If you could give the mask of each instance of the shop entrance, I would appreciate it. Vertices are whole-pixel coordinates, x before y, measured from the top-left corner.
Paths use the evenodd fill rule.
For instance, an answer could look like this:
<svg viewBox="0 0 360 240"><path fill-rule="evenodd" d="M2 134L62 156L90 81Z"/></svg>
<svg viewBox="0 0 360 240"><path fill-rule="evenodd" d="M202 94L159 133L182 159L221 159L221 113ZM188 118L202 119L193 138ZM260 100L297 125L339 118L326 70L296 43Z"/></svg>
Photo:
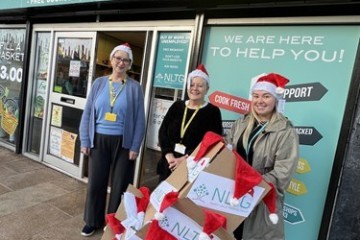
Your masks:
<svg viewBox="0 0 360 240"><path fill-rule="evenodd" d="M113 48L126 42L130 44L133 52L134 61L128 75L139 82L143 89L145 101L145 112L147 120L147 132L137 161L134 179L134 185L144 185L153 188L158 184L158 177L156 173L156 166L161 154L157 141L157 133L163 117L171 103L184 97L183 90L192 47L193 27L194 21L179 21L178 27L160 26L146 26L136 23L131 23L135 26L122 26L120 30L118 24L109 24L109 26L96 27L92 26L81 28L75 25L58 26L51 31L51 26L36 26L34 36L36 44L33 50L32 58L33 80L30 88L33 95L29 96L28 115L30 119L26 124L25 133L25 155L42 162L80 180L87 180L88 158L80 153L79 127L82 114L92 83L98 77L108 75L112 73L109 56Z"/></svg>

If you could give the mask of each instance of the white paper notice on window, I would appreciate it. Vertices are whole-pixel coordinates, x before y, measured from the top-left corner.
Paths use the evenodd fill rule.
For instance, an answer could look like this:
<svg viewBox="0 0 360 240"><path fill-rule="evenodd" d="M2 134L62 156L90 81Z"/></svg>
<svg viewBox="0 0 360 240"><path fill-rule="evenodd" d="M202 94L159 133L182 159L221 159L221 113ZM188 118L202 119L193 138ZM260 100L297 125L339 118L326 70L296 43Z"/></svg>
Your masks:
<svg viewBox="0 0 360 240"><path fill-rule="evenodd" d="M234 207L230 205L230 201L233 197L235 180L226 178L220 176L202 171L194 182L187 196L190 199L196 204L203 207L220 211L240 216L247 217L251 212L255 206L265 189L256 185L253 189L254 191L252 195L248 193L243 196L239 199L240 204Z"/></svg>
<svg viewBox="0 0 360 240"><path fill-rule="evenodd" d="M56 128L57 127L52 127L51 126L50 131L49 148L50 154L54 155L58 157L61 157L61 151L62 133L62 129Z"/></svg>
<svg viewBox="0 0 360 240"><path fill-rule="evenodd" d="M73 60L70 61L69 72L69 77L79 77L80 75L80 73L81 61Z"/></svg>
<svg viewBox="0 0 360 240"><path fill-rule="evenodd" d="M162 228L172 235L177 239L187 240L192 239L198 239L200 234L202 231L202 227L196 222L192 219L173 207L170 207L164 210L165 218L159 222L160 227ZM220 240L216 235L212 235L212 240Z"/></svg>

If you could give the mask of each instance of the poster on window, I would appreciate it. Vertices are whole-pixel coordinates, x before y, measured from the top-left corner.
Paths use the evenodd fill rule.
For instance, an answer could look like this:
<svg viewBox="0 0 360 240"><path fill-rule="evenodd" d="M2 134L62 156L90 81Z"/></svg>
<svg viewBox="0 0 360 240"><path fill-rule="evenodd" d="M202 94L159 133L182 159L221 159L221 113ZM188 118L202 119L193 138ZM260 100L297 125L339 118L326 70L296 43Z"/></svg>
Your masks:
<svg viewBox="0 0 360 240"><path fill-rule="evenodd" d="M49 146L49 153L64 160L71 163L74 163L75 144L77 138L77 134L55 127L51 127L50 131Z"/></svg>
<svg viewBox="0 0 360 240"><path fill-rule="evenodd" d="M182 89L184 85L184 82L186 70L186 66L188 55L190 43L190 32L161 32L159 38L160 38L158 43L156 61L155 71L154 78L154 82L153 86L158 87L176 89Z"/></svg>
<svg viewBox="0 0 360 240"><path fill-rule="evenodd" d="M343 118L344 112L358 48L360 33L360 26L240 26L218 27L208 27L206 31L202 59L211 77L211 87L208 94L209 101L221 109L223 121L227 129L231 129L231 123L238 118L242 118L248 108L249 92L252 80L261 74L274 72L287 77L290 81L286 87L284 96L286 101L282 109L285 116L291 120L299 136L300 144L300 158L297 170L292 179L286 193L283 214L285 218L286 239L296 240L309 239L317 239L324 210L325 203Z"/></svg>
<svg viewBox="0 0 360 240"><path fill-rule="evenodd" d="M170 107L172 105L173 101L155 98L154 98L152 102L151 114L150 115L149 122L149 126L147 132L147 147L152 149L154 150L161 151L161 150L158 144L158 132L165 115Z"/></svg>
<svg viewBox="0 0 360 240"><path fill-rule="evenodd" d="M24 55L25 37L26 29L4 29L0 29L0 115L1 119L0 134L0 141L4 141L14 143L16 137L19 118L19 103L22 80Z"/></svg>

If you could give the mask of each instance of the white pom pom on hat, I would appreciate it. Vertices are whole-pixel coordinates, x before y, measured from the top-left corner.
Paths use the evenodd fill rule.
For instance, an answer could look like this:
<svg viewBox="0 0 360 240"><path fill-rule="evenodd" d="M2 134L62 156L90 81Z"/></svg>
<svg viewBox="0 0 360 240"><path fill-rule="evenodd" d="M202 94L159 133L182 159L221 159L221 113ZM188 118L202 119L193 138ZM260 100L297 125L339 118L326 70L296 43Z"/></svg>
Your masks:
<svg viewBox="0 0 360 240"><path fill-rule="evenodd" d="M267 207L270 213L269 216L270 219L273 224L277 224L279 219L279 218L276 212L276 191L274 185L271 183L267 182L270 186L271 187L269 192L265 196L263 199L263 201Z"/></svg>
<svg viewBox="0 0 360 240"><path fill-rule="evenodd" d="M279 74L273 73L269 73L271 74L262 75L258 78L256 83L254 84L252 88L252 92L256 90L263 90L268 92L278 99L283 97L283 94L285 90L285 86L289 81L288 79L283 76Z"/></svg>
<svg viewBox="0 0 360 240"><path fill-rule="evenodd" d="M120 45L119 45L114 48L111 52L110 55L110 60L112 59L116 51L122 51L127 53L130 60L131 60L130 66L130 68L133 62L133 55L132 50L129 43L125 43Z"/></svg>

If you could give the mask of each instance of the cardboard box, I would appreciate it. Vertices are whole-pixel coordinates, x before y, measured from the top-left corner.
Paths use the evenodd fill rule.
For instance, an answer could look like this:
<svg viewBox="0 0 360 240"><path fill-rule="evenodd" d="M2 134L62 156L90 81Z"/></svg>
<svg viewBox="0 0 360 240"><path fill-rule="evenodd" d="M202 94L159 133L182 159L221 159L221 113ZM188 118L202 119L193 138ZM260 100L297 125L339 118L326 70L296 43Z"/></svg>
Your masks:
<svg viewBox="0 0 360 240"><path fill-rule="evenodd" d="M165 230L178 239L185 240L194 239L198 239L199 234L203 231L203 227L205 223L205 215L204 211L190 200L186 198L180 198L174 205L168 208L164 212L165 216L164 222L167 223L163 225ZM224 228L221 227L214 232L213 233L213 239L216 240L218 239L223 240L233 240L235 239L232 234L228 233ZM138 231L136 235L141 239L145 239L150 224L148 221L143 228Z"/></svg>
<svg viewBox="0 0 360 240"><path fill-rule="evenodd" d="M126 213L123 199L121 202L115 215L115 218L121 221L125 220L127 217ZM115 236L110 226L109 227L107 224L106 229L103 234L101 240L113 240ZM136 197L142 198L143 196L142 192L130 184L127 189L126 192L131 193ZM121 238L121 239L125 239L125 234L123 234Z"/></svg>
<svg viewBox="0 0 360 240"><path fill-rule="evenodd" d="M229 201L232 195L235 184L234 180L235 178L236 160L237 162L236 156L229 149L224 148L216 157L208 167L203 170L195 181L181 190L181 195L191 199L198 205L204 208L206 208L223 215L227 217L227 231L232 232L238 227L241 222L243 222L253 209L264 197L270 189L270 187L263 179L260 184L254 187L254 196L244 195L240 200L242 206L243 204L246 208L241 206L237 207L231 207ZM201 200L195 200L202 194L194 194L194 190L200 187L202 192L203 192L207 189L209 195L204 196Z"/></svg>

